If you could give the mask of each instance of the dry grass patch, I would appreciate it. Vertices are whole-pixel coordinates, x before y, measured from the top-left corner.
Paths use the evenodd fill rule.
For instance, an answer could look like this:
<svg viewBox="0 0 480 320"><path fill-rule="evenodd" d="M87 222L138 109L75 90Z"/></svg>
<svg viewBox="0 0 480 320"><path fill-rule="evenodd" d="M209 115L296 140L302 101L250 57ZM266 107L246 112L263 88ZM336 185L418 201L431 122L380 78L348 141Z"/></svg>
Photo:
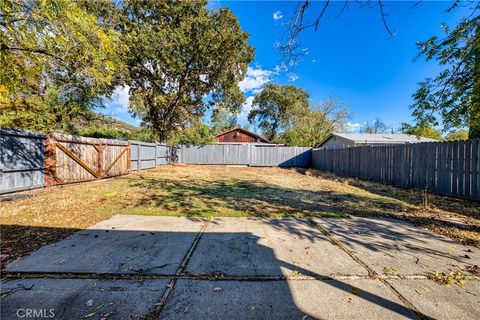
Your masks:
<svg viewBox="0 0 480 320"><path fill-rule="evenodd" d="M350 215L395 217L412 221L435 232L449 236L469 244L480 245L480 210L477 202L430 195L430 209L422 208L422 193L418 191L401 189L375 183L337 177L308 170L296 169L169 165L113 179L49 188L28 192L30 198L0 203L0 218L2 222L2 261L6 261L33 250L44 244L57 240L77 230L82 229L117 214L213 216L256 216L261 217L316 216L341 217ZM27 243L18 243L13 250L10 245L18 239L32 239Z"/></svg>

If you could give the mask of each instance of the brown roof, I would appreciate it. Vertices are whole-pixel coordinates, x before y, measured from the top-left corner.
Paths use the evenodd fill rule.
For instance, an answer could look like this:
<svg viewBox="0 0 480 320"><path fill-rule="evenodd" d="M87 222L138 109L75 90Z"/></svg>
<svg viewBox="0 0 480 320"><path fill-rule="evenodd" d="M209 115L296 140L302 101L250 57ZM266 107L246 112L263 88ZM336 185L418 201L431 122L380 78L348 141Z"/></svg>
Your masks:
<svg viewBox="0 0 480 320"><path fill-rule="evenodd" d="M244 129L239 127L235 127L225 132L219 134L214 137L217 138L221 136L229 133L234 131L238 131L243 132L243 133L253 137L261 141L261 142L270 143L270 141L265 138L261 136Z"/></svg>

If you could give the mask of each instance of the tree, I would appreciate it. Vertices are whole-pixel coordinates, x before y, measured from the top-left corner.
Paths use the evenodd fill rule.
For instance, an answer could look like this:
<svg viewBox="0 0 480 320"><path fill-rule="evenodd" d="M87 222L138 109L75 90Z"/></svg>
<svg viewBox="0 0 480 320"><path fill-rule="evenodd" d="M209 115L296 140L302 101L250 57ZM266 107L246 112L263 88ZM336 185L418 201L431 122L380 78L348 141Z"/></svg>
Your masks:
<svg viewBox="0 0 480 320"><path fill-rule="evenodd" d="M101 97L110 93L112 82L119 69L118 52L118 33L108 26L100 24L96 16L87 12L74 1L62 0L53 0L47 1L35 0L25 1L5 0L0 3L0 126L46 131L56 129L69 132L72 119L81 116L88 117L92 109L101 104Z"/></svg>
<svg viewBox="0 0 480 320"><path fill-rule="evenodd" d="M294 86L284 86L277 84L267 84L263 90L255 96L252 106L253 107L248 116L248 121L251 123L257 122L259 127L263 131L263 135L269 140L274 141L277 139L280 132L291 126L293 121L298 118L306 115L309 111L309 101L308 103L309 94L303 90Z"/></svg>
<svg viewBox="0 0 480 320"><path fill-rule="evenodd" d="M444 68L434 79L428 79L420 83L420 87L413 96L415 102L411 107L413 111L413 115L417 123L427 123L438 126L440 117L444 126L444 130L461 127L469 127L469 138L480 138L480 16L473 17L464 19L452 30L445 25L441 25L445 33L444 39L434 36L423 42L417 44L420 51L419 55L425 56L427 61L435 59ZM480 10L480 4L477 3L475 8ZM451 10L457 5L456 1Z"/></svg>
<svg viewBox="0 0 480 320"><path fill-rule="evenodd" d="M171 138L169 142L174 145L185 144L199 145L200 144L212 144L216 142L215 138L212 132L212 130L208 125L204 124L198 124L188 128L186 128L184 132L177 135Z"/></svg>
<svg viewBox="0 0 480 320"><path fill-rule="evenodd" d="M420 137L430 138L432 139L441 140L442 138L442 133L440 130L436 129L431 126L427 124L423 124L414 126L412 126L408 124L402 124L402 126L401 131L406 134L414 135Z"/></svg>
<svg viewBox="0 0 480 320"><path fill-rule="evenodd" d="M464 140L468 139L469 135L468 130L451 130L445 138L447 140L451 141L460 140Z"/></svg>
<svg viewBox="0 0 480 320"><path fill-rule="evenodd" d="M417 44L420 51L420 56L425 56L426 60L437 60L444 69L434 78L426 80L420 83L420 87L413 96L412 114L418 125L426 123L436 126L442 122L445 131L454 128L469 127L469 138L480 138L480 17L478 13L480 9L480 2L454 0L452 5L446 10L449 12L460 6L470 9L471 13L465 18L452 30L445 25L441 25L446 35L442 38L435 36L423 42ZM295 65L298 56L303 54L299 40L300 34L310 28L317 30L332 2L326 0L317 12L313 21L309 21L306 14L311 8L311 0L306 0L299 3L288 26L288 39L278 47L286 60L287 59L290 65ZM387 14L384 9L384 1L354 1L361 6L377 7L384 26L389 35L394 35L386 19ZM343 13L350 6L350 2L345 1L339 13Z"/></svg>
<svg viewBox="0 0 480 320"><path fill-rule="evenodd" d="M361 130L361 132L371 134L379 134L390 133L392 132L392 128L387 126L387 125L380 120L380 118L376 118L371 122L367 122L365 125Z"/></svg>
<svg viewBox="0 0 480 320"><path fill-rule="evenodd" d="M160 141L165 141L177 131L196 123L208 108L222 106L234 112L241 108L244 98L238 86L238 82L243 79L249 62L253 59L253 48L247 44L249 36L241 30L238 20L229 9L209 10L205 7L208 1L169 2L153 0L138 1L124 0L121 9L123 20L119 27L128 50L125 54L127 69L126 82L130 87L130 108L134 115L140 117L144 126L151 128Z"/></svg>
<svg viewBox="0 0 480 320"><path fill-rule="evenodd" d="M288 127L285 131L280 134L280 142L290 145L297 146L314 147L324 140L331 132L345 130L346 122L350 115L348 108L340 101L336 99L332 99L324 102L315 108L309 108L308 112L297 117L294 122L293 126Z"/></svg>
<svg viewBox="0 0 480 320"><path fill-rule="evenodd" d="M232 112L224 108L216 108L212 113L211 121L212 125L212 129L214 134L218 134L229 130L233 128L238 126L237 123L237 115Z"/></svg>

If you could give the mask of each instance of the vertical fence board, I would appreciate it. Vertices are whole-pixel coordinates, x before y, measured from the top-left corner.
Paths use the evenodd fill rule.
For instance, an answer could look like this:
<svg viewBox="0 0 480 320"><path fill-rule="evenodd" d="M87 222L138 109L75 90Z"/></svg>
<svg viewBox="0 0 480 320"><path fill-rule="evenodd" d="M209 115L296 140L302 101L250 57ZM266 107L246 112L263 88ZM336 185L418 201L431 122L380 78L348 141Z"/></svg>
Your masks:
<svg viewBox="0 0 480 320"><path fill-rule="evenodd" d="M478 194L480 193L480 176L479 178L480 172L480 139L477 139L472 142L472 153L471 164L472 162L471 169L472 167L471 176L471 187L472 197L474 198L478 198Z"/></svg>
<svg viewBox="0 0 480 320"><path fill-rule="evenodd" d="M464 196L467 197L471 197L472 195L472 159L471 161L472 155L472 140L467 140L465 144L465 179Z"/></svg>

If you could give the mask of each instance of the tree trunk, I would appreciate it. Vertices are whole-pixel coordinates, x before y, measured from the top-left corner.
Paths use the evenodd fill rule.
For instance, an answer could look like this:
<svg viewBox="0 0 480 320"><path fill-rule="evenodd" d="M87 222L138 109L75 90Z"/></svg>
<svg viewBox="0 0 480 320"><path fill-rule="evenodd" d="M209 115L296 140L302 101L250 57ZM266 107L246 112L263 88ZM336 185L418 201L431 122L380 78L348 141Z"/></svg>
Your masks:
<svg viewBox="0 0 480 320"><path fill-rule="evenodd" d="M470 112L469 131L469 139L480 138L480 26L477 26L476 33L476 39L477 37L476 46L474 50L474 56L475 62L473 74L472 107Z"/></svg>

